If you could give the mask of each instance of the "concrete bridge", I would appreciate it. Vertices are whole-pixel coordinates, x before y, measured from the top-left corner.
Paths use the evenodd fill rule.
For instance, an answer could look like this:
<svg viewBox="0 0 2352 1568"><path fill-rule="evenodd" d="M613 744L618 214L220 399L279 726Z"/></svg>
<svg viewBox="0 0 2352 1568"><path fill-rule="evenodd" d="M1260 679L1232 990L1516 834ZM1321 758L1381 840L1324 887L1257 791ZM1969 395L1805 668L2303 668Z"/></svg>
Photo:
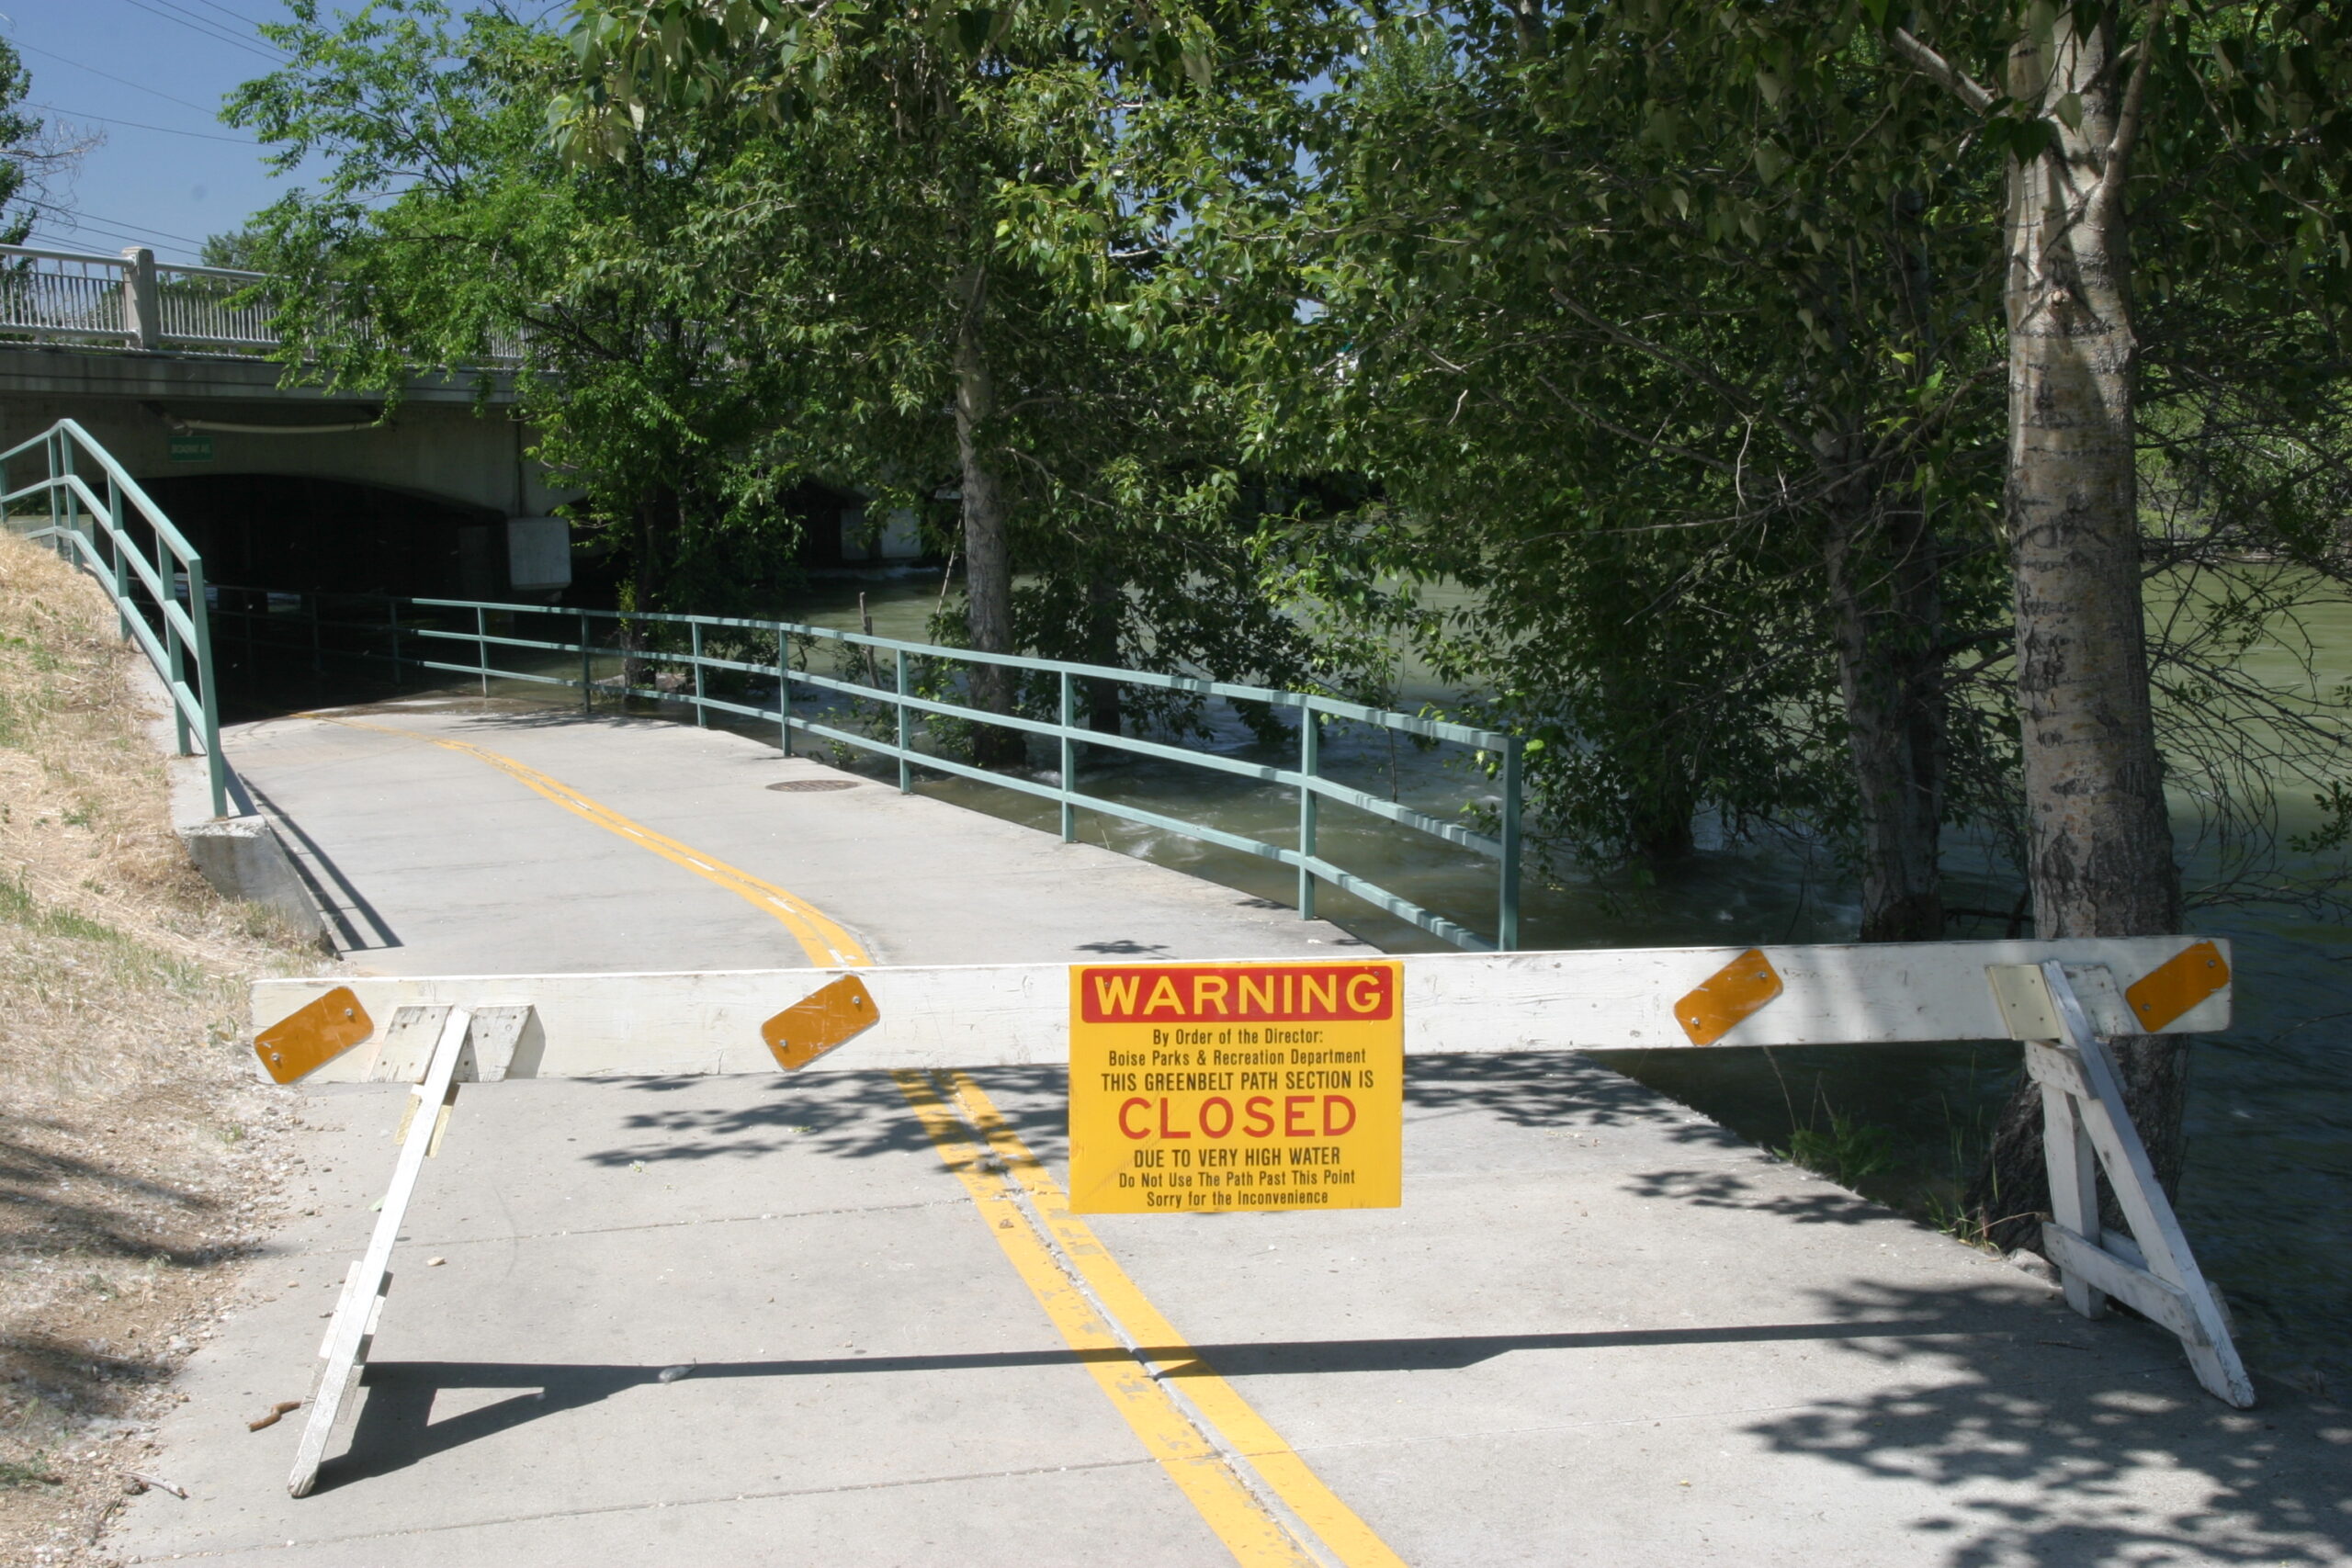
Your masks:
<svg viewBox="0 0 2352 1568"><path fill-rule="evenodd" d="M557 511L575 496L530 455L539 433L519 417L511 373L492 365L486 389L470 374L421 376L409 381L389 418L382 399L284 384L266 303L244 302L264 274L158 263L151 250L135 247L115 256L0 246L0 450L72 417L122 462L204 554L213 581L292 591L366 591L491 598L554 594L572 583L571 530ZM855 496L817 498L812 565L855 564L912 558L921 549L909 526L871 537Z"/></svg>

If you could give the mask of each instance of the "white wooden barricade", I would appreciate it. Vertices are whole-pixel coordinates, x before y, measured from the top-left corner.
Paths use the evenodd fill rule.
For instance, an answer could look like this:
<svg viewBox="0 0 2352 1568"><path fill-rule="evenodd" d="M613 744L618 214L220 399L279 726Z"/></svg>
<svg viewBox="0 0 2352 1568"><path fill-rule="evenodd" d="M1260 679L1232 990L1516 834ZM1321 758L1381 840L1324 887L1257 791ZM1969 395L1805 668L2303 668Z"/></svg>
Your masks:
<svg viewBox="0 0 2352 1568"><path fill-rule="evenodd" d="M2053 1215L2043 1235L2073 1308L2089 1317L2119 1299L2177 1335L2206 1389L2241 1408L2255 1397L2217 1298L2200 1273L2125 1110L2107 1037L2226 1028L2232 1005L2227 944L2187 937L2017 942L1417 954L1403 957L1407 1055L2018 1039L2043 1095ZM436 1147L459 1084L505 1078L774 1072L821 1061L827 1069L958 1069L1068 1062L1069 965L1027 964L617 975L271 979L252 987L257 1061L277 1082L408 1082L415 1088L395 1170L367 1253L353 1268L329 1329L290 1489L306 1495L354 1401L390 1280L391 1249L425 1156ZM2102 1232L2096 1186L2103 1170L2131 1235Z"/></svg>

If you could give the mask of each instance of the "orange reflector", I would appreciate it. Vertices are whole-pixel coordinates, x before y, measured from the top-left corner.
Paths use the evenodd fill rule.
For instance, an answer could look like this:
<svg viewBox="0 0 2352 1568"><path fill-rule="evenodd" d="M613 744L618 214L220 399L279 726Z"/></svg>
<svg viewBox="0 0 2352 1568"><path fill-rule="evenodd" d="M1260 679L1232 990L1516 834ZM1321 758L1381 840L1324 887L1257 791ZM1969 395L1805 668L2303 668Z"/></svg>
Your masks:
<svg viewBox="0 0 2352 1568"><path fill-rule="evenodd" d="M1694 1045L1709 1045L1782 993L1782 981L1759 949L1750 949L1683 997L1674 1005L1674 1017Z"/></svg>
<svg viewBox="0 0 2352 1568"><path fill-rule="evenodd" d="M2124 994L2134 1018L2143 1028L2152 1032L2161 1030L2211 996L2228 987L2232 978L2229 964L2214 943L2209 941L2190 945L2129 987Z"/></svg>
<svg viewBox="0 0 2352 1568"><path fill-rule="evenodd" d="M351 987L338 986L255 1035L254 1049L265 1070L280 1085L297 1080L372 1035L375 1027Z"/></svg>
<svg viewBox="0 0 2352 1568"><path fill-rule="evenodd" d="M761 1027L761 1034L782 1068L798 1069L834 1049L878 1021L878 1010L861 980L854 976L843 976L767 1020Z"/></svg>

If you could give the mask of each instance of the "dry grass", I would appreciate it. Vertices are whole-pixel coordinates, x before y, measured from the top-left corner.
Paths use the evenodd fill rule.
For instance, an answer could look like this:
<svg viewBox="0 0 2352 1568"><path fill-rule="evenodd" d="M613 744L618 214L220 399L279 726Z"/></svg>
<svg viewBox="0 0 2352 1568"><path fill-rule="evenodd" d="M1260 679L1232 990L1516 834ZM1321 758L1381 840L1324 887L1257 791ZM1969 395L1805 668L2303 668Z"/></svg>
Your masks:
<svg viewBox="0 0 2352 1568"><path fill-rule="evenodd" d="M263 910L221 900L191 868L169 824L164 765L143 731L134 660L96 589L39 547L0 534L0 1561L17 1563L92 1562L95 1535L142 1465L148 1423L170 1397L171 1371L218 1316L244 1260L280 1211L285 1159L276 1151L292 1111L253 1083L241 1064L245 983L254 973L315 963Z"/></svg>

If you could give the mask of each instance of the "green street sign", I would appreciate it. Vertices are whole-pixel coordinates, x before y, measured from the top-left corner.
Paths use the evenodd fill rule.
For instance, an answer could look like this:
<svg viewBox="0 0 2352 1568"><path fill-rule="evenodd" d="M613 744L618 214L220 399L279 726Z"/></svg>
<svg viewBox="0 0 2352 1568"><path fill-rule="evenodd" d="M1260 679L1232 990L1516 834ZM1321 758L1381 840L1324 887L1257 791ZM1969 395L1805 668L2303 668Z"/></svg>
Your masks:
<svg viewBox="0 0 2352 1568"><path fill-rule="evenodd" d="M213 441L210 435L174 435L169 440L169 458L176 462L209 462L214 459Z"/></svg>

